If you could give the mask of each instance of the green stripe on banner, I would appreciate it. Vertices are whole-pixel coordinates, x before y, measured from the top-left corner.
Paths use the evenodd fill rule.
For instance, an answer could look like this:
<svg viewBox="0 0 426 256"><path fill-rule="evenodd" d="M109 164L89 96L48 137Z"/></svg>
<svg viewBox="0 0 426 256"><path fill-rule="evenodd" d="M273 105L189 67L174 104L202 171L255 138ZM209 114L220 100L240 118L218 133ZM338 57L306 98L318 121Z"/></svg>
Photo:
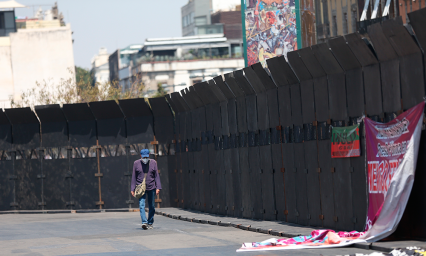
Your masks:
<svg viewBox="0 0 426 256"><path fill-rule="evenodd" d="M241 11L242 27L243 45L244 51L244 55L245 67L249 66L248 65L247 52L247 42L246 35L245 18L245 12L246 8L245 4L245 0L241 0Z"/></svg>
<svg viewBox="0 0 426 256"><path fill-rule="evenodd" d="M303 47L302 42L301 24L300 11L300 2L299 0L295 0L295 4L296 18L297 36L297 45L298 49L301 49ZM245 0L241 0L243 1Z"/></svg>
<svg viewBox="0 0 426 256"><path fill-rule="evenodd" d="M332 132L332 137L331 142L335 142L339 143L343 142L343 143L347 142L351 142L357 140L359 140L359 133L358 135L357 130L359 127L359 123L358 125L343 127L333 127Z"/></svg>

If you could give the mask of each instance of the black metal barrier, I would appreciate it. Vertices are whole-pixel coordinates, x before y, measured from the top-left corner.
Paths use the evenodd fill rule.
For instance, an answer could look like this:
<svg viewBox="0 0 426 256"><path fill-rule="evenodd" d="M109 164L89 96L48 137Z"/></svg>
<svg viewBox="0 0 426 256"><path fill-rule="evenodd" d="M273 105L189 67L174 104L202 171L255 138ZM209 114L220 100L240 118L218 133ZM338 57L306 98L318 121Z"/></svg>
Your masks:
<svg viewBox="0 0 426 256"><path fill-rule="evenodd" d="M35 113L29 109L8 109L0 113L0 210L35 209L138 208L138 203L129 193L133 162L140 158L139 150L149 147L157 160L163 189L156 201L160 207L172 206L230 216L280 221L341 230L363 230L367 212L367 194L365 160L365 135L361 128L361 157L355 158L331 159L330 127L349 126L355 124L360 116L366 115L378 121L386 122L423 100L425 92L425 58L426 36L424 29L426 13L424 9L409 14L415 35L398 20L388 20L371 25L368 29L369 41L357 33L335 38L328 42L288 53L288 59L281 57L269 59L267 69L258 64L189 87L181 91L159 98L96 102L35 107ZM415 183L406 212L396 235L413 238L426 238L426 223L421 219L426 213L424 192L425 140L422 136Z"/></svg>

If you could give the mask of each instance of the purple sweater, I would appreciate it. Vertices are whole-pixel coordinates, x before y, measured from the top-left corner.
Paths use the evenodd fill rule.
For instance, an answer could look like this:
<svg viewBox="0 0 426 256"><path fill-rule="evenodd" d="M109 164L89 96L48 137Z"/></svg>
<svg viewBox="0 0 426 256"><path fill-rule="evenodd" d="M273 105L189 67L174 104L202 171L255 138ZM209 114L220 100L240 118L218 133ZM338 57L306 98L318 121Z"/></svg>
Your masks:
<svg viewBox="0 0 426 256"><path fill-rule="evenodd" d="M147 175L146 180L146 190L161 189L162 189L156 161L152 159L151 158L149 162L143 169L142 165L144 165L140 159L134 162L132 177L131 186L131 191L135 190L136 186L143 182L144 175ZM149 166L147 173L144 173L144 169Z"/></svg>

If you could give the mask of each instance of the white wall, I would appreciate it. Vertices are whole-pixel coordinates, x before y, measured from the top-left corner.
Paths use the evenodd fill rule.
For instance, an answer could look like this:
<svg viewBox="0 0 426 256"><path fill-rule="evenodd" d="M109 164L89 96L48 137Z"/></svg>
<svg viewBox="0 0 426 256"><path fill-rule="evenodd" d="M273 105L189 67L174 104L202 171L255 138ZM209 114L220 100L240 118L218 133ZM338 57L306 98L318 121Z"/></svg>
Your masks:
<svg viewBox="0 0 426 256"><path fill-rule="evenodd" d="M11 48L11 60L13 72L13 77L16 97L27 90L36 86L36 82L48 81L53 84L58 84L63 79L65 80L70 78L75 80L75 75L71 27L68 25L64 27L29 29L21 29L16 33L10 34Z"/></svg>
<svg viewBox="0 0 426 256"><path fill-rule="evenodd" d="M92 69L92 72L94 72L94 75L96 83L103 84L109 82L109 63L105 63L105 64L98 67Z"/></svg>
<svg viewBox="0 0 426 256"><path fill-rule="evenodd" d="M184 70L184 71L204 69L218 69L237 68L239 69L244 68L244 59L240 58L236 59L221 59L203 60L181 61L175 61L168 63L161 62L157 63L145 63L141 64L141 70L144 74L146 72L167 71Z"/></svg>
<svg viewBox="0 0 426 256"><path fill-rule="evenodd" d="M145 63L141 64L140 69L143 75L142 79L147 89L154 90L156 89L157 82L162 82L167 75L169 79L168 85L176 85L175 91L178 91L192 85L190 75L204 76L205 80L213 79L213 75L223 75L237 69L244 68L244 59L241 58L237 59L221 59L203 60L181 61L150 63ZM161 78L161 81L156 81L156 78ZM183 82L186 86L180 86Z"/></svg>
<svg viewBox="0 0 426 256"><path fill-rule="evenodd" d="M106 48L100 48L98 54L93 57L91 61L92 68L96 68L101 66L107 63L108 63L109 59L109 55Z"/></svg>
<svg viewBox="0 0 426 256"><path fill-rule="evenodd" d="M13 96L14 90L13 76L11 64L11 54L8 37L4 37L0 43L0 108L5 108L10 107L10 101L8 97Z"/></svg>
<svg viewBox="0 0 426 256"><path fill-rule="evenodd" d="M240 5L241 4L241 0L212 0L212 4L213 12L216 12L220 10L225 11L229 11L235 7L236 5Z"/></svg>

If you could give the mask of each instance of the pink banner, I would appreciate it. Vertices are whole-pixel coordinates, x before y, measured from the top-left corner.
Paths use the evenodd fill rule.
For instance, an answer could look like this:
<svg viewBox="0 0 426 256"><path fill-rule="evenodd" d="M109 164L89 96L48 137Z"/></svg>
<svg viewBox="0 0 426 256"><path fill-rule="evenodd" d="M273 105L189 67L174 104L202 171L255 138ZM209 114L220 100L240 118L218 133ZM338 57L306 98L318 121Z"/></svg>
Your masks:
<svg viewBox="0 0 426 256"><path fill-rule="evenodd" d="M236 252L248 251L293 249L341 247L356 243L370 243L378 241L392 234L396 229L401 219L407 204L412 189L417 162L418 152L423 121L424 101L416 106L399 115L396 119L386 124L375 122L368 118L364 118L366 137L367 171L367 178L369 193L368 213L365 232L335 232L331 230L314 230L310 236L303 236L286 239L271 238L262 242L245 243Z"/></svg>
<svg viewBox="0 0 426 256"><path fill-rule="evenodd" d="M393 196L394 201L399 200L400 205L392 205L397 208L392 209L396 216L386 216L394 221L389 222L390 225L395 222L399 223L398 214L402 215L410 193L414 176L418 150L418 142L420 135L421 125L423 121L423 111L425 103L423 102L399 115L397 118L386 124L375 122L368 118L365 118L366 145L368 177L367 176L368 188L368 215L365 230L368 231L376 222L381 214L385 201L392 186L393 193L398 193L388 197L390 202ZM385 228L386 229L392 229L392 226Z"/></svg>

